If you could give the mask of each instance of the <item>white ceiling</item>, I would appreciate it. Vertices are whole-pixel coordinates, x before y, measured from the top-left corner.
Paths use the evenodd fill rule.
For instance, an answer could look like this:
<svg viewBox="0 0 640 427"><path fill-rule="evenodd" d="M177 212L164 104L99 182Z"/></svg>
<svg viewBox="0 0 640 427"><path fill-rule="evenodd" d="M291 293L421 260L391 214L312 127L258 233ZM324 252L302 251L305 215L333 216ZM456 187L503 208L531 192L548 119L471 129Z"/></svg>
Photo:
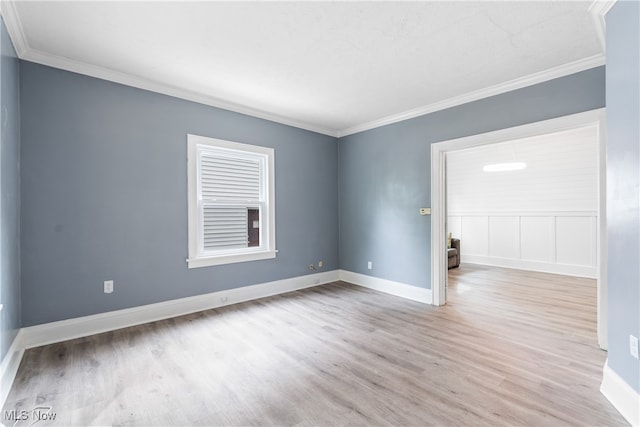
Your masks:
<svg viewBox="0 0 640 427"><path fill-rule="evenodd" d="M137 2L53 1L10 1L2 6L7 26L20 58L262 117L331 135L340 136L585 69L604 64L601 29L589 1L485 2L436 1L428 2L216 2L152 1Z"/></svg>
<svg viewBox="0 0 640 427"><path fill-rule="evenodd" d="M594 124L585 127L464 149L451 151L446 153L447 193L447 209L451 212L463 213L478 212L500 212L513 214L519 212L588 212L596 214L598 207L598 128ZM504 172L483 172L483 166L506 162L526 162L526 169Z"/></svg>

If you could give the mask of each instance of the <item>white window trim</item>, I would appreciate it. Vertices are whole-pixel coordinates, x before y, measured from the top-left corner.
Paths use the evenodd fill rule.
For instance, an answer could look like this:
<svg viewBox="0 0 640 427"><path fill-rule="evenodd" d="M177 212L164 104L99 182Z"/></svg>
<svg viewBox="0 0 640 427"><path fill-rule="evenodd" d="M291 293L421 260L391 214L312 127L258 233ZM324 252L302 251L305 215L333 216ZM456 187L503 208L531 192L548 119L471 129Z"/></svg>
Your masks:
<svg viewBox="0 0 640 427"><path fill-rule="evenodd" d="M188 268L194 268L227 264L275 258L277 253L275 235L275 187L274 149L222 140L197 135L187 134L188 198ZM267 181L264 187L266 194L266 201L267 227L263 229L263 234L265 243L263 247L257 248L250 247L245 249L231 251L214 255L203 255L199 250L201 235L199 227L198 190L198 146L204 146L241 151L249 153L265 155L266 159L265 165Z"/></svg>

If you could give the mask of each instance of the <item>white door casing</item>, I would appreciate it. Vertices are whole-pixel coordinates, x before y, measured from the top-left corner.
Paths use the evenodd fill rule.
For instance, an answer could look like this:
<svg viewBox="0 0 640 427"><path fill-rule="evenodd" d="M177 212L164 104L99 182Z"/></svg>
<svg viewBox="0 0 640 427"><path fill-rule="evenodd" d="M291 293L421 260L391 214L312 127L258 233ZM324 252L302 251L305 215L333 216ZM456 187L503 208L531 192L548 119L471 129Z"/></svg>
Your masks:
<svg viewBox="0 0 640 427"><path fill-rule="evenodd" d="M446 304L447 267L446 244L447 216L446 193L446 153L450 151L532 137L590 126L594 126L598 134L598 166L599 174L598 178L597 271L597 321L598 341L601 348L607 349L607 339L606 250L606 182L605 141L606 135L605 108L585 112L539 122L466 137L431 144L431 262L432 304L437 306Z"/></svg>

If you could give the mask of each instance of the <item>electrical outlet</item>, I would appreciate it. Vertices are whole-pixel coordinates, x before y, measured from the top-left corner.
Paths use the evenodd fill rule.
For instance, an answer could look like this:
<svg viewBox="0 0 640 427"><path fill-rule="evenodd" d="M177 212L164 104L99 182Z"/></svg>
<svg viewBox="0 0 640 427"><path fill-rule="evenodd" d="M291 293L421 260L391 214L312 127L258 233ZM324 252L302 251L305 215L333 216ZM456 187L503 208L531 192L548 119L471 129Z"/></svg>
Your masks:
<svg viewBox="0 0 640 427"><path fill-rule="evenodd" d="M114 281L112 280L107 280L109 281L104 281L104 293L107 294L113 293L114 289Z"/></svg>
<svg viewBox="0 0 640 427"><path fill-rule="evenodd" d="M372 261L368 261L367 267L370 271L372 268Z"/></svg>
<svg viewBox="0 0 640 427"><path fill-rule="evenodd" d="M629 335L629 339L630 353L634 358L639 359L638 338L632 335Z"/></svg>
<svg viewBox="0 0 640 427"><path fill-rule="evenodd" d="M323 261L319 261L318 263L318 267L321 268L323 267Z"/></svg>

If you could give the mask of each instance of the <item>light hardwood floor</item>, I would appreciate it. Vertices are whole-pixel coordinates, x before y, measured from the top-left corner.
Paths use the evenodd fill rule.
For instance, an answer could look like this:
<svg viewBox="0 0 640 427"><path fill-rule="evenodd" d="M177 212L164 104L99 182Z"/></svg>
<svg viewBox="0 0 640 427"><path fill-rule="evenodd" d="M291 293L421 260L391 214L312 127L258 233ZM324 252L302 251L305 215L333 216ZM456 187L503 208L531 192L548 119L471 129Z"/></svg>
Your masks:
<svg viewBox="0 0 640 427"><path fill-rule="evenodd" d="M364 425L440 425L493 426L626 425L624 420L598 391L606 354L597 347L595 317L595 283L591 280L478 266L464 265L450 273L449 305L437 308L340 282L296 292L38 348L27 350L3 411L50 406L57 419L39 422L35 425L306 425L329 426Z"/></svg>

